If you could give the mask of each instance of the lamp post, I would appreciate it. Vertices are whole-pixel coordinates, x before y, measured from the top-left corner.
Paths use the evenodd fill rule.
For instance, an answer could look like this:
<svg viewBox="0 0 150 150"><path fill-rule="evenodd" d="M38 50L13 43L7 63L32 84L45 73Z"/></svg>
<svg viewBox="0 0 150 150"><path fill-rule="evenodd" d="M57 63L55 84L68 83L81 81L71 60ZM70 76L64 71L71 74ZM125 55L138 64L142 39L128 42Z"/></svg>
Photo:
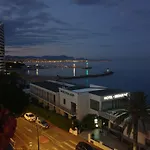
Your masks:
<svg viewBox="0 0 150 150"><path fill-rule="evenodd" d="M38 126L36 124L37 132L37 140L38 146L38 150L40 150L40 146L39 139L39 133Z"/></svg>

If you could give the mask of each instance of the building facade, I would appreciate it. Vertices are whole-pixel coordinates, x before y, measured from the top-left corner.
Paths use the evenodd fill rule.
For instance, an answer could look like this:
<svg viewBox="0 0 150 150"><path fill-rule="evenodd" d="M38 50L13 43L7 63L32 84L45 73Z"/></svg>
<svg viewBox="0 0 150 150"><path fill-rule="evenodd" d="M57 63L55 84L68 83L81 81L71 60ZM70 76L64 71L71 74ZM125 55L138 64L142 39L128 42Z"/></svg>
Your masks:
<svg viewBox="0 0 150 150"><path fill-rule="evenodd" d="M71 114L73 118L74 117L79 120L83 120L81 119L88 114L89 102L89 96L88 92L85 91L86 88L81 89L77 89L80 87L74 86L74 87L66 88L68 89L64 88L59 88L60 100L60 106L63 108L67 109L70 114Z"/></svg>
<svg viewBox="0 0 150 150"><path fill-rule="evenodd" d="M65 83L51 80L52 81L39 82L30 84L30 92L31 94L39 99L39 102L42 102L44 106L48 106L50 110L54 110L58 113L69 118L75 118L79 120L82 120L85 115L90 114L95 114L99 115L104 114L110 116L104 112L110 109L118 109L123 108L126 102L123 97L129 94L120 90L115 90L109 89L105 87L93 85L88 86L90 87L70 84Z"/></svg>
<svg viewBox="0 0 150 150"><path fill-rule="evenodd" d="M3 72L5 68L4 55L5 57L5 49L4 36L4 25L1 21L0 23L0 72Z"/></svg>

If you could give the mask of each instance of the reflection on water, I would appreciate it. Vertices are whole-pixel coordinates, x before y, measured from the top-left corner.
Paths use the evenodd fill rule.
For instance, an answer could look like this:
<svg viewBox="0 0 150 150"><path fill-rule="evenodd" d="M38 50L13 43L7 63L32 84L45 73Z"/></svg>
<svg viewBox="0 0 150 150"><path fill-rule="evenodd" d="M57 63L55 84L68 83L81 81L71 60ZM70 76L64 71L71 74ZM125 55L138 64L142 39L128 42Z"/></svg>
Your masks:
<svg viewBox="0 0 150 150"><path fill-rule="evenodd" d="M73 68L73 76L76 76L76 68Z"/></svg>
<svg viewBox="0 0 150 150"><path fill-rule="evenodd" d="M29 69L27 72L28 76L30 73Z"/></svg>
<svg viewBox="0 0 150 150"><path fill-rule="evenodd" d="M36 69L36 74L38 77L39 73L39 69Z"/></svg>
<svg viewBox="0 0 150 150"><path fill-rule="evenodd" d="M89 75L89 70L87 68L85 74L88 75Z"/></svg>

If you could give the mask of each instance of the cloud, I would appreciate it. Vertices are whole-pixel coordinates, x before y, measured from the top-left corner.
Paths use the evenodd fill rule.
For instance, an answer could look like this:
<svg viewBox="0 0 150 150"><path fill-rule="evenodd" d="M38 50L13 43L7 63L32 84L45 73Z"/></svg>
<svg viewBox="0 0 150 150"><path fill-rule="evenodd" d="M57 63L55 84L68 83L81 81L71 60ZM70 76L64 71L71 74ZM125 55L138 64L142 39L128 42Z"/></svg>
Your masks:
<svg viewBox="0 0 150 150"><path fill-rule="evenodd" d="M137 9L139 10L134 10L133 12L134 14L142 19L145 18L145 19L149 19L150 13L150 9Z"/></svg>
<svg viewBox="0 0 150 150"><path fill-rule="evenodd" d="M73 0L73 2L79 5L93 5L94 4L108 6L106 7L112 6L116 6L122 1L124 0Z"/></svg>
<svg viewBox="0 0 150 150"><path fill-rule="evenodd" d="M52 12L51 7L45 3L41 0L0 0L0 17L4 23L5 27L5 33L6 53L8 54L19 53L19 54L27 52L36 50L40 52L42 50L43 50L42 46L47 44L46 48L48 52L48 46L53 44L63 46L70 45L74 42L75 43L82 43L83 46L87 41L92 39L93 38L109 36L109 34L108 33L96 31L96 32L90 31L93 29L89 29L82 27L75 26L68 22L58 18L54 16Z"/></svg>
<svg viewBox="0 0 150 150"><path fill-rule="evenodd" d="M67 23L57 18L53 17L49 10L51 8L43 2L42 1L32 0L1 0L0 3L0 17L3 22L4 22L5 26L5 37L6 45L14 45L19 44L17 45L25 44L23 45L29 44L34 45L32 44L50 42L48 43L54 42L58 42L58 38L54 38L55 34L57 37L58 31L45 27L51 24L55 26L63 26L70 27L70 24ZM46 33L42 35L44 36L39 36L39 33ZM50 34L51 36L53 38L50 38Z"/></svg>

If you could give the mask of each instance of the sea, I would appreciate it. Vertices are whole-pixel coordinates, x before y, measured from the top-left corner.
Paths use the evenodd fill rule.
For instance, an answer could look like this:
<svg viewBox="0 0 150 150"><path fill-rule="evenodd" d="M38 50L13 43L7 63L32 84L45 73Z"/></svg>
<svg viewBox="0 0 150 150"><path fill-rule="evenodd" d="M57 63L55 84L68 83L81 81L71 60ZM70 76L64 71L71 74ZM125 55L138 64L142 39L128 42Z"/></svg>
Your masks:
<svg viewBox="0 0 150 150"><path fill-rule="evenodd" d="M44 69L32 70L28 71L28 74L32 75L45 76L54 76L58 75L63 76L71 76L89 74L96 74L103 73L108 67L112 72L113 70L114 74L109 76L100 77L92 78L87 78L77 79L65 80L68 82L85 85L94 84L107 87L109 88L120 89L124 90L128 92L137 91L143 91L147 97L148 95L147 100L150 105L150 59L135 59L129 58L131 59L124 58L126 59L114 59L111 61L102 61L88 62L88 66L92 66L92 69L72 68L50 68ZM85 68L85 62L79 63L75 62L76 66L84 66ZM71 62L73 63L68 63L62 65L71 65L71 66L75 63ZM45 65L49 65L48 62L47 64L43 64Z"/></svg>

